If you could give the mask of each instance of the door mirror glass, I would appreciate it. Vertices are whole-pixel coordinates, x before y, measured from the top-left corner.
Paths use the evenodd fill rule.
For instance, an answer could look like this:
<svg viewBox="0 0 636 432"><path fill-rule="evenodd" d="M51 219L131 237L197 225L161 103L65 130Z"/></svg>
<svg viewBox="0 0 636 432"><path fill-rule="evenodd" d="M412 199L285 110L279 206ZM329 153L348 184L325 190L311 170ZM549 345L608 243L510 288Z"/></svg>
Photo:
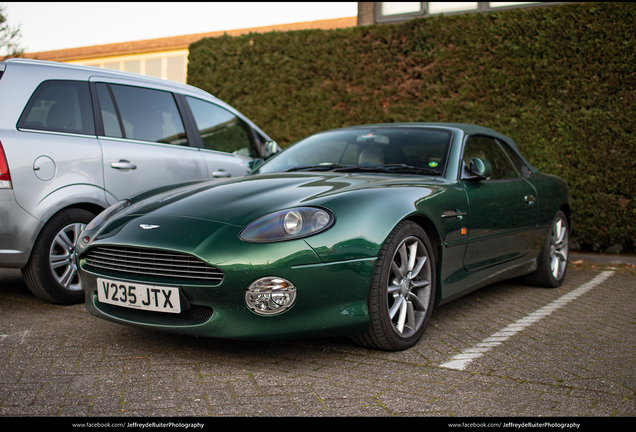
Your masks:
<svg viewBox="0 0 636 432"><path fill-rule="evenodd" d="M491 176L492 172L491 164L487 160L478 158L473 158L470 162L470 167L469 171L471 175L479 179L485 179Z"/></svg>
<svg viewBox="0 0 636 432"><path fill-rule="evenodd" d="M265 144L265 157L268 158L277 153L281 150L277 143L273 141L266 141Z"/></svg>
<svg viewBox="0 0 636 432"><path fill-rule="evenodd" d="M248 163L248 169L252 172L258 169L264 162L265 161L261 158L257 158L252 160Z"/></svg>

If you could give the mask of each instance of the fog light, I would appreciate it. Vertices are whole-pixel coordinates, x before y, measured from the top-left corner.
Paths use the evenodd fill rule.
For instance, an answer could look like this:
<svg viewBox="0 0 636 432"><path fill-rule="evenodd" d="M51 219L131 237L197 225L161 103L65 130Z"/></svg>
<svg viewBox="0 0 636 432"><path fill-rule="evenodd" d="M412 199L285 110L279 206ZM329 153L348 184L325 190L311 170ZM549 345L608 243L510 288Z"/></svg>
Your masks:
<svg viewBox="0 0 636 432"><path fill-rule="evenodd" d="M247 306L254 312L261 315L272 315L284 312L294 304L297 292L296 288L291 282L279 277L264 277L253 282L247 289L245 293L245 301Z"/></svg>

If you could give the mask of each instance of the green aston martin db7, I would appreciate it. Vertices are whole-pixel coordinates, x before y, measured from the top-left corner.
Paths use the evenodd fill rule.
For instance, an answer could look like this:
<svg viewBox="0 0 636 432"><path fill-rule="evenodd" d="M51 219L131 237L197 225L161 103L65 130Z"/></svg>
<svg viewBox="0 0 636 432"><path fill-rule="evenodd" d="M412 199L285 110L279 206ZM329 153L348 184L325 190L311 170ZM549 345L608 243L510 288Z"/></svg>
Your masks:
<svg viewBox="0 0 636 432"><path fill-rule="evenodd" d="M551 288L561 285L566 273L571 208L568 187L562 179L539 172L521 155L512 139L487 128L464 124L412 123L356 126L324 132L305 138L264 162L255 160L253 173L245 177L181 184L146 192L111 206L87 225L75 247L88 311L97 317L127 325L219 338L274 339L347 335L366 347L399 351L414 346L423 335L435 307L499 280L521 276L533 284Z"/></svg>

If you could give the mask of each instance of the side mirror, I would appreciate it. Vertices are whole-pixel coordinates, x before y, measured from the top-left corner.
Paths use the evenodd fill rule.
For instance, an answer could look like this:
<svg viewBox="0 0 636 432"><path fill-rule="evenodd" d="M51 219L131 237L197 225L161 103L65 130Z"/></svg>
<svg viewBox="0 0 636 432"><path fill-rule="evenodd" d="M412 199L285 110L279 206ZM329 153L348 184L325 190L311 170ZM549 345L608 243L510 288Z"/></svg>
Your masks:
<svg viewBox="0 0 636 432"><path fill-rule="evenodd" d="M263 165L264 161L262 158L255 158L257 159L253 159L248 162L248 169L250 173L256 170L257 169L262 165Z"/></svg>
<svg viewBox="0 0 636 432"><path fill-rule="evenodd" d="M474 158L470 162L470 166L468 170L468 173L464 172L462 179L472 181L484 180L491 176L492 172L492 168L490 163L486 159Z"/></svg>
<svg viewBox="0 0 636 432"><path fill-rule="evenodd" d="M281 151L281 149L275 141L267 141L264 146L265 148L265 155L264 153L265 158L268 158L277 153Z"/></svg>

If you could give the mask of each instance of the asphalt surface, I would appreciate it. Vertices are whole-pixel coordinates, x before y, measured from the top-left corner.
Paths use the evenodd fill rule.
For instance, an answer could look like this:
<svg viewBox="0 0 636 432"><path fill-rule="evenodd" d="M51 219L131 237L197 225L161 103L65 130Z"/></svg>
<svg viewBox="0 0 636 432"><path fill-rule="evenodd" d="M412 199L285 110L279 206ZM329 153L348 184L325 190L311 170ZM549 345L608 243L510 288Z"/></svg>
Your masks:
<svg viewBox="0 0 636 432"><path fill-rule="evenodd" d="M296 416L319 417L352 416L373 417L430 416L452 421L478 418L485 423L500 418L567 420L584 418L636 417L636 268L628 258L626 265L598 264L589 256L573 256L566 280L559 289L540 289L507 282L490 286L436 309L424 339L412 350L390 353L360 348L346 337L274 342L250 342L188 337L126 327L89 316L82 305L60 306L43 303L29 292L18 270L0 269L0 417L60 417L93 422L131 418L143 419L176 418L191 422L210 416Z"/></svg>

